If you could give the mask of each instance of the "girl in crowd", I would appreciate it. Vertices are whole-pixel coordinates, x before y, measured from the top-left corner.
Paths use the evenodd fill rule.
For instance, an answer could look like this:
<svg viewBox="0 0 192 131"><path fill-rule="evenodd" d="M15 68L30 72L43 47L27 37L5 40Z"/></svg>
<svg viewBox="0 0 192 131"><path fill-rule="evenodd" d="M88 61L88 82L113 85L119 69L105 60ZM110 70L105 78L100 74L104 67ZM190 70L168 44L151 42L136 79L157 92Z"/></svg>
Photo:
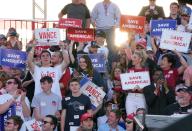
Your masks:
<svg viewBox="0 0 192 131"><path fill-rule="evenodd" d="M93 68L91 60L88 56L89 55L82 55L79 59L78 63L78 67L76 69L73 73L73 76L76 77L86 77L90 79L93 83L100 87L103 87L104 85L104 83L101 75Z"/></svg>

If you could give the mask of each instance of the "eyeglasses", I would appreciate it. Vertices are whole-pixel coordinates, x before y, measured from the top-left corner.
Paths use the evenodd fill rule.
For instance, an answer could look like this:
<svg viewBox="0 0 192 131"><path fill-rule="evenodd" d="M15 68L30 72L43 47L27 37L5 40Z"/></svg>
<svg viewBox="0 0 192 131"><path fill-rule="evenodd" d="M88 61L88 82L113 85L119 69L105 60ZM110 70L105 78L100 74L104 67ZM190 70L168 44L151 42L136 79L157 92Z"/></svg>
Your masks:
<svg viewBox="0 0 192 131"><path fill-rule="evenodd" d="M151 1L157 1L155 0L148 0Z"/></svg>
<svg viewBox="0 0 192 131"><path fill-rule="evenodd" d="M12 84L18 84L16 82L10 81L5 82L9 85Z"/></svg>
<svg viewBox="0 0 192 131"><path fill-rule="evenodd" d="M44 121L42 121L43 125L48 123L52 124L52 122Z"/></svg>
<svg viewBox="0 0 192 131"><path fill-rule="evenodd" d="M15 123L7 121L6 123L5 121L5 125L10 125Z"/></svg>

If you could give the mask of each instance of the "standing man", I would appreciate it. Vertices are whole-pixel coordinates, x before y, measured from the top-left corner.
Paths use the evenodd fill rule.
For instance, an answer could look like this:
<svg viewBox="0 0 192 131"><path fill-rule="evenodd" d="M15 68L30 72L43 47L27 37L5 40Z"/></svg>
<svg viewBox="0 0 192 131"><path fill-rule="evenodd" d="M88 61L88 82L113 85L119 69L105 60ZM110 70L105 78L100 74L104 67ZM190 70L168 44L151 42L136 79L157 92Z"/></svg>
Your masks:
<svg viewBox="0 0 192 131"><path fill-rule="evenodd" d="M90 98L84 95L80 92L80 84L78 79L76 78L74 78L69 81L69 88L71 92L71 93L62 100L62 109L63 107L61 118L61 131L70 131L70 127L75 126L80 126L80 116L85 113L87 112L92 113L91 107L91 103Z"/></svg>
<svg viewBox="0 0 192 131"><path fill-rule="evenodd" d="M82 0L72 0L72 3L69 4L64 7L61 11L58 16L60 20L64 15L67 15L67 18L73 18L82 20L82 27L85 28L89 28L90 26L90 14L88 9L86 5L82 3Z"/></svg>
<svg viewBox="0 0 192 131"><path fill-rule="evenodd" d="M172 19L177 21L177 25L180 25L181 23L181 18L179 16L179 4L175 2L172 2L170 5L170 16L166 19Z"/></svg>
<svg viewBox="0 0 192 131"><path fill-rule="evenodd" d="M104 1L99 3L95 5L94 9L92 11L91 15L92 19L91 20L94 27L96 27L96 29L99 29L104 31L106 35L106 38L107 46L109 50L109 56L108 58L110 66L113 60L116 56L117 55L117 51L116 49L114 40L115 36L115 28L119 26L120 16L121 15L120 10L117 5L113 3L109 0L104 0Z"/></svg>
<svg viewBox="0 0 192 131"><path fill-rule="evenodd" d="M139 16L145 16L148 23L149 23L151 19L163 19L165 16L164 11L162 7L156 5L156 0L149 0L149 4L148 6L144 6L141 11L140 10Z"/></svg>

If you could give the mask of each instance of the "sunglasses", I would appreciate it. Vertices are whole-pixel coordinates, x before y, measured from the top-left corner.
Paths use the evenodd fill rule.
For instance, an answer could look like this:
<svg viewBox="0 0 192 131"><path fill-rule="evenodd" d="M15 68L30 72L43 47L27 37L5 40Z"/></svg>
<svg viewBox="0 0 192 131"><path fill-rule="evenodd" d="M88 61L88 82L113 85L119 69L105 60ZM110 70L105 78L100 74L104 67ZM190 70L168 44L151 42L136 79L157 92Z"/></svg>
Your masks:
<svg viewBox="0 0 192 131"><path fill-rule="evenodd" d="M12 84L18 84L16 82L10 81L5 82L9 85Z"/></svg>
<svg viewBox="0 0 192 131"><path fill-rule="evenodd" d="M43 125L47 124L48 123L52 124L52 122L44 121L42 121Z"/></svg>
<svg viewBox="0 0 192 131"><path fill-rule="evenodd" d="M10 125L15 123L13 123L8 121L4 123L6 124L4 125Z"/></svg>

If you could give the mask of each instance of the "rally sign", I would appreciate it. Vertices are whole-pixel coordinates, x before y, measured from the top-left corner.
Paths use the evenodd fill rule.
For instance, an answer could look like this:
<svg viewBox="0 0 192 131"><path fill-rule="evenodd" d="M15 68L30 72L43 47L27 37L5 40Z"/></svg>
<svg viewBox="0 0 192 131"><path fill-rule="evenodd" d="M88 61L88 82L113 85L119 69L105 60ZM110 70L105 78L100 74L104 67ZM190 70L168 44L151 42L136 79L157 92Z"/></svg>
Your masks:
<svg viewBox="0 0 192 131"><path fill-rule="evenodd" d="M81 85L81 89L80 89L82 93L90 98L92 104L94 109L98 107L102 102L106 94L102 89L93 83L87 78L83 78L80 83Z"/></svg>
<svg viewBox="0 0 192 131"><path fill-rule="evenodd" d="M146 18L142 16L135 16L121 15L120 22L120 30L122 31L133 32L140 33L144 33L145 20Z"/></svg>
<svg viewBox="0 0 192 131"><path fill-rule="evenodd" d="M14 68L19 68L24 69L26 66L27 53L25 52L20 51L18 50L4 49L0 49L0 65L2 65Z"/></svg>
<svg viewBox="0 0 192 131"><path fill-rule="evenodd" d="M68 28L67 33L67 37L70 41L71 40L78 42L82 42L93 41L94 39L94 29L87 29L73 28Z"/></svg>
<svg viewBox="0 0 192 131"><path fill-rule="evenodd" d="M106 72L106 66L105 62L106 64L105 55L101 53L97 53L99 54L78 54L78 61L79 59L82 55L88 55L88 56L91 60L94 70L95 69L99 72Z"/></svg>
<svg viewBox="0 0 192 131"><path fill-rule="evenodd" d="M173 50L178 50L176 51L187 53L188 51L188 50L190 43L192 34L191 33L181 32L168 30L164 30L161 37L160 48L164 49Z"/></svg>
<svg viewBox="0 0 192 131"><path fill-rule="evenodd" d="M41 131L41 127L42 123L39 121L35 121L37 120L33 119L29 121L27 121L24 123L28 130L31 131Z"/></svg>
<svg viewBox="0 0 192 131"><path fill-rule="evenodd" d="M58 45L60 40L60 32L58 28L43 28L39 29L35 29L35 37L37 44L41 44L42 45L46 44L47 46L47 44L54 45Z"/></svg>
<svg viewBox="0 0 192 131"><path fill-rule="evenodd" d="M59 20L59 28L67 28L71 27L76 28L82 28L82 20L78 19L70 18L63 18Z"/></svg>
<svg viewBox="0 0 192 131"><path fill-rule="evenodd" d="M120 75L122 87L124 91L125 90L133 89L137 86L141 87L139 88L144 88L146 86L150 85L150 79L149 72L147 71L143 71L145 72L133 72L122 74Z"/></svg>
<svg viewBox="0 0 192 131"><path fill-rule="evenodd" d="M151 20L151 36L161 36L162 35L162 31L165 30L176 30L177 22L176 20L172 20L166 19L168 20Z"/></svg>
<svg viewBox="0 0 192 131"><path fill-rule="evenodd" d="M0 115L0 131L4 131L5 122L6 122L9 117L17 115L16 114L16 105L13 105L9 107L9 108L5 113L1 114Z"/></svg>

